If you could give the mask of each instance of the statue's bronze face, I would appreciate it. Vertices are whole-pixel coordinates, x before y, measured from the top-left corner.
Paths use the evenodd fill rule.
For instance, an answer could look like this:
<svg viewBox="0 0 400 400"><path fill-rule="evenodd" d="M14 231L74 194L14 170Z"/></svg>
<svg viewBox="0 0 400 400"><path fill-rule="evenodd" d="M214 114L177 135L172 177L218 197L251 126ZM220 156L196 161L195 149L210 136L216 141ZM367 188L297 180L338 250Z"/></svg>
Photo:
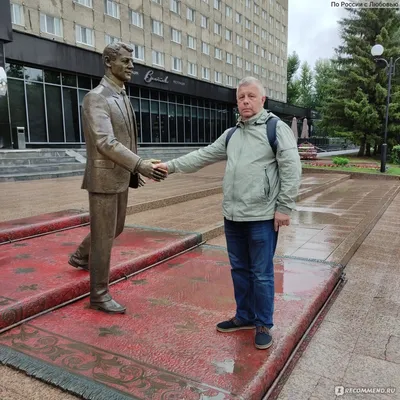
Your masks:
<svg viewBox="0 0 400 400"><path fill-rule="evenodd" d="M118 53L116 58L112 60L107 57L105 61L106 66L108 67L112 75L116 77L120 82L126 82L130 81L134 67L133 62L132 53L125 49L121 48Z"/></svg>

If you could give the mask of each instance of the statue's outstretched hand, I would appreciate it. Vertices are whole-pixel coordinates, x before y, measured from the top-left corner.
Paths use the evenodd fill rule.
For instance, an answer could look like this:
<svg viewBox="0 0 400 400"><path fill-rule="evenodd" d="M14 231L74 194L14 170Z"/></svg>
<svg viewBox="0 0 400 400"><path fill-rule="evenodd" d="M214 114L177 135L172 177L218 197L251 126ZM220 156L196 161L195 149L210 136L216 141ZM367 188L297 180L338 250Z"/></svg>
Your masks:
<svg viewBox="0 0 400 400"><path fill-rule="evenodd" d="M157 168L157 161L159 164L160 160L155 160L151 159L149 160L140 160L138 165L137 167L137 171L144 176L150 179L152 179L158 182L165 179L167 175L167 171L159 168Z"/></svg>

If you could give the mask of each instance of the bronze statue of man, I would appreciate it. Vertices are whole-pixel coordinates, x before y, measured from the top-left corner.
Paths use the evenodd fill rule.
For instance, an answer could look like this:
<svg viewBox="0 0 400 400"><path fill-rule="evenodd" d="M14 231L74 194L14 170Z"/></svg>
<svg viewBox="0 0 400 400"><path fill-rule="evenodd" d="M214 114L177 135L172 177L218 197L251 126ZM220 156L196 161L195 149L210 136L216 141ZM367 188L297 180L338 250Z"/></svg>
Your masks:
<svg viewBox="0 0 400 400"><path fill-rule="evenodd" d="M125 221L129 187L136 188L143 185L144 181L139 174L156 181L163 180L166 176L165 171L155 168L152 160L142 160L137 154L137 127L135 114L126 93L124 83L130 81L134 66L132 56L133 48L126 44L118 42L108 45L103 52L105 75L98 86L89 92L84 98L82 108L83 129L86 143L87 161L82 187L89 192L90 232L69 260L70 265L90 271L90 308L110 313L124 313L126 308L114 301L109 293L109 282L110 260L113 241L123 230Z"/></svg>

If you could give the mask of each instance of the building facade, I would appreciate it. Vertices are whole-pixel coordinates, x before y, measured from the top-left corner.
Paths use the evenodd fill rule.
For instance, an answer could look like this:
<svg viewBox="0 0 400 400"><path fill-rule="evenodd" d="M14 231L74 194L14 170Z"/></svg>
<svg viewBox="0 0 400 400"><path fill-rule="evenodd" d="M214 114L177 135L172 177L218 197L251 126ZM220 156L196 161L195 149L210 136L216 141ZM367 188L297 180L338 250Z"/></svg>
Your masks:
<svg viewBox="0 0 400 400"><path fill-rule="evenodd" d="M288 0L253 1L191 0L62 0L47 1L39 0L13 0L10 4L13 30L13 41L5 45L6 67L8 78L8 110L0 110L0 123L3 131L8 126L11 139L17 127L24 127L27 146L64 145L78 146L84 143L80 111L83 96L100 81L103 71L101 53L106 45L115 40L121 40L132 45L134 49L135 71L128 90L140 127L139 144L144 145L196 145L212 142L235 121L235 88L238 81L246 75L256 76L263 82L269 99L284 103L286 99L286 73Z"/></svg>

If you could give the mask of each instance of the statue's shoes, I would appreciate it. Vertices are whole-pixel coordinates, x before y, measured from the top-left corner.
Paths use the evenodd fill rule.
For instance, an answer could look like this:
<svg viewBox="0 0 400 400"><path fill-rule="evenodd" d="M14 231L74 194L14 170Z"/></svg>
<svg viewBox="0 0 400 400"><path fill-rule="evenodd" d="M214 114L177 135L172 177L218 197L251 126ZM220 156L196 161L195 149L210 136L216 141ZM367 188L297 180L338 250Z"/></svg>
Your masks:
<svg viewBox="0 0 400 400"><path fill-rule="evenodd" d="M73 254L70 258L68 262L70 265L76 268L81 268L85 270L85 271L89 271L88 258L83 258L79 257L75 254Z"/></svg>
<svg viewBox="0 0 400 400"><path fill-rule="evenodd" d="M111 314L121 314L125 313L126 309L127 308L123 306L116 302L115 300L111 299L111 300L104 302L95 302L91 301L90 304L90 308L96 310L102 311Z"/></svg>

